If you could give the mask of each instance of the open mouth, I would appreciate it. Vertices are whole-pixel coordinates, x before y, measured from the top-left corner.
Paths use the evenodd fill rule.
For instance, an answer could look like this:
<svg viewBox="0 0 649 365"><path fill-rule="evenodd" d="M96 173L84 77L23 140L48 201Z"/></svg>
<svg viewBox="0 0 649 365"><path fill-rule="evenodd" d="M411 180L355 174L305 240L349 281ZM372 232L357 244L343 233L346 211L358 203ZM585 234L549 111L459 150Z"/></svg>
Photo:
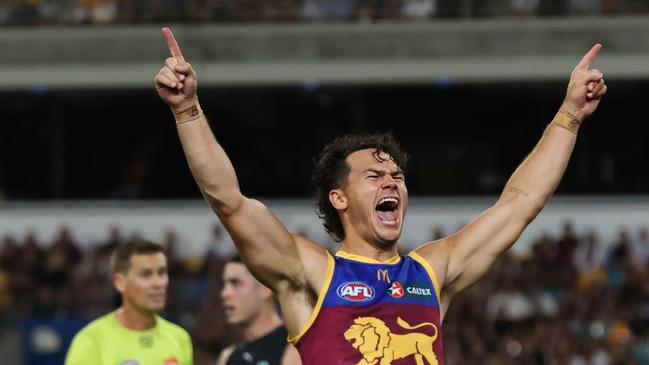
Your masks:
<svg viewBox="0 0 649 365"><path fill-rule="evenodd" d="M396 226L398 219L399 198L393 197L386 197L381 199L380 199L375 208L376 213L379 220L384 224L389 225Z"/></svg>

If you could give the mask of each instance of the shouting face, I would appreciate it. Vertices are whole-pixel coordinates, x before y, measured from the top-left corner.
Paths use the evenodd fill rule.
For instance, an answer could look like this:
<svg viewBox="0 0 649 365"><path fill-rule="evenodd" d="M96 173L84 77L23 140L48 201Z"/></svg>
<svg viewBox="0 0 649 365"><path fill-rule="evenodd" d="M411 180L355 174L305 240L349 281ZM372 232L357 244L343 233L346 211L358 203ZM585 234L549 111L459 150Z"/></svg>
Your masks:
<svg viewBox="0 0 649 365"><path fill-rule="evenodd" d="M350 169L345 188L332 190L329 198L341 214L347 239L356 236L366 241L384 248L394 245L400 236L403 224L403 220L408 204L408 196L403 173L386 152L378 154L375 149L366 149L353 152L346 158Z"/></svg>

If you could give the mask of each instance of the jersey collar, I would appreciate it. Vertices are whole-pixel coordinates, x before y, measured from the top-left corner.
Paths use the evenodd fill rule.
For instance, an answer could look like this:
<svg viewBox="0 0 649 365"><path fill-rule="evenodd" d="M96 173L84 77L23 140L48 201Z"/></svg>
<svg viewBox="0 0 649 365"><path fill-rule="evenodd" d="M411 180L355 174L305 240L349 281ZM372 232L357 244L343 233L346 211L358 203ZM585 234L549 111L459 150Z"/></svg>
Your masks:
<svg viewBox="0 0 649 365"><path fill-rule="evenodd" d="M339 257L354 261L373 264L398 264L401 260L401 256L397 255L385 261L378 261L378 260L359 255L353 254L340 250L335 255Z"/></svg>

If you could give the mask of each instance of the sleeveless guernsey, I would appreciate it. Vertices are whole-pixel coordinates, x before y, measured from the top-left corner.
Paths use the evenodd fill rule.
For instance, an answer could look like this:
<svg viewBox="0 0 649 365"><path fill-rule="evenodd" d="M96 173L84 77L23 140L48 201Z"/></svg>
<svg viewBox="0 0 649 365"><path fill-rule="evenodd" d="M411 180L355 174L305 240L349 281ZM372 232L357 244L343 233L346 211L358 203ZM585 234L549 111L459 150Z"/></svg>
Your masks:
<svg viewBox="0 0 649 365"><path fill-rule="evenodd" d="M433 270L425 259L415 252L383 262L339 251L334 258L329 256L328 271L316 305L310 319L302 333L289 340L296 345L305 365L352 365L386 364L400 365L413 364L443 365L444 361L439 302L439 287Z"/></svg>

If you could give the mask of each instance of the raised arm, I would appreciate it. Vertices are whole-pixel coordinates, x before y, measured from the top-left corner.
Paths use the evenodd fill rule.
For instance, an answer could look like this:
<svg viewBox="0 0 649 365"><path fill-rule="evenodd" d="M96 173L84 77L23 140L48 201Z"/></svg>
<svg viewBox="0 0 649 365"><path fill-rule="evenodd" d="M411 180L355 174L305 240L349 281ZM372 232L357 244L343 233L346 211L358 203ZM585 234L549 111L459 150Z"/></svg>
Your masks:
<svg viewBox="0 0 649 365"><path fill-rule="evenodd" d="M516 241L526 227L542 209L555 190L565 170L574 147L579 126L597 107L600 99L607 89L600 71L589 68L602 46L597 44L587 53L573 71L568 87L566 97L558 113L545 130L537 145L511 176L496 204L484 212L457 233L439 241L424 245L418 251L432 264L440 280L444 310L447 306L453 295L476 282L492 265L496 259Z"/></svg>
<svg viewBox="0 0 649 365"><path fill-rule="evenodd" d="M200 107L197 95L197 75L191 65L185 61L178 44L170 29L164 27L162 31L171 55L154 79L159 96L172 108L177 124L177 131L190 169L203 195L212 209L218 216L232 237L241 255L251 272L264 284L277 292L279 284L286 283L289 287L304 286L305 280L301 255L308 255L317 248L307 243L301 245L306 252L298 252L296 240L270 210L260 202L246 197L241 193L235 171L227 155L214 136Z"/></svg>

